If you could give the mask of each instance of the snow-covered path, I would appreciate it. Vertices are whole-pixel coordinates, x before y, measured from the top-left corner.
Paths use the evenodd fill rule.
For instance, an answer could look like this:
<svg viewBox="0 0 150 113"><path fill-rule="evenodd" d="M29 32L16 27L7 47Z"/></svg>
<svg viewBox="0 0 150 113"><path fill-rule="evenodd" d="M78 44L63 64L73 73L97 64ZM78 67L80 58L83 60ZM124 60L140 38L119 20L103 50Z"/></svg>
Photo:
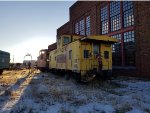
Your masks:
<svg viewBox="0 0 150 113"><path fill-rule="evenodd" d="M150 81L145 81L139 80L134 78L124 79L124 77L120 77L110 82L95 80L88 84L84 84L78 83L73 79L66 80L64 76L56 75L49 73L41 73L37 71L36 73L28 74L28 70L22 70L20 71L10 71L4 72L4 74L0 76L0 113L150 113Z"/></svg>

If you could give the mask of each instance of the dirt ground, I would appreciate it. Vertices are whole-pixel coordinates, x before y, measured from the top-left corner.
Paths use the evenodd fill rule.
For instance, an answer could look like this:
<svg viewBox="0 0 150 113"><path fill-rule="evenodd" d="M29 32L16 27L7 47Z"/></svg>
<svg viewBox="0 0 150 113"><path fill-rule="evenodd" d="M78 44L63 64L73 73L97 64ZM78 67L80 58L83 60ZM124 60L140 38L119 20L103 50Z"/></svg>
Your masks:
<svg viewBox="0 0 150 113"><path fill-rule="evenodd" d="M109 81L95 80L87 84L77 83L75 79L71 78L67 81L64 76L59 75L55 75L51 73L43 73L37 70L31 73L27 70L17 70L15 71L5 71L0 77L0 113L136 113L150 113L150 81L143 81L138 79L132 78L125 78L120 77L114 80Z"/></svg>

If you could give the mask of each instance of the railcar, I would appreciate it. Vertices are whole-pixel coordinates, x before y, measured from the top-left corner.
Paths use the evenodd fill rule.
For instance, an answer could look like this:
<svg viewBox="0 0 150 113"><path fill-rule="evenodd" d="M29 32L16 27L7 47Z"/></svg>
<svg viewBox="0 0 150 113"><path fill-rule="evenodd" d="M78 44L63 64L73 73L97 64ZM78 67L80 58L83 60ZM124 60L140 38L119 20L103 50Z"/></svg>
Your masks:
<svg viewBox="0 0 150 113"><path fill-rule="evenodd" d="M96 75L101 76L109 77L112 73L112 51L111 44L118 42L118 40L117 39L106 36L84 36L84 37L72 35L63 35L57 38L57 49L54 50L49 52L49 69L51 69L57 71L57 72L60 71L71 74L75 75L79 80L87 82L92 80Z"/></svg>
<svg viewBox="0 0 150 113"><path fill-rule="evenodd" d="M10 63L10 53L3 51L0 50L0 76L3 72L4 71L2 70L9 69Z"/></svg>
<svg viewBox="0 0 150 113"><path fill-rule="evenodd" d="M48 70L48 60L47 62L48 56L48 49L42 49L39 51L39 55L37 59L37 67L40 71L44 71Z"/></svg>
<svg viewBox="0 0 150 113"><path fill-rule="evenodd" d="M48 71L49 69L49 52L55 49L56 49L57 46L56 43L54 43L50 45L49 44L48 49L41 49L39 52L39 56L37 58L37 68L41 71Z"/></svg>

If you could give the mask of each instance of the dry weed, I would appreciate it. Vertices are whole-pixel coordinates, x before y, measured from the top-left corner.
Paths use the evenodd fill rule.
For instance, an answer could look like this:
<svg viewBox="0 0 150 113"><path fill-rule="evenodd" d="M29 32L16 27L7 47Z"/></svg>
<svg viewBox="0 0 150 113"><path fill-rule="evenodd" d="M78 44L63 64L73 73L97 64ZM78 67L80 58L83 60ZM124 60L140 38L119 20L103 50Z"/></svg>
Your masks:
<svg viewBox="0 0 150 113"><path fill-rule="evenodd" d="M10 89L6 89L5 92L5 93L6 96L10 96L11 94L11 90Z"/></svg>
<svg viewBox="0 0 150 113"><path fill-rule="evenodd" d="M65 108L66 107L61 107L59 111L59 113L71 113L73 112L69 112L71 111Z"/></svg>
<svg viewBox="0 0 150 113"><path fill-rule="evenodd" d="M132 105L131 107L130 103L126 102L127 103L122 104L120 107L116 108L116 113L124 113L132 110Z"/></svg>
<svg viewBox="0 0 150 113"><path fill-rule="evenodd" d="M58 100L62 98L62 93L59 89L55 88L57 89L52 88L51 91L50 91L53 98L54 99Z"/></svg>

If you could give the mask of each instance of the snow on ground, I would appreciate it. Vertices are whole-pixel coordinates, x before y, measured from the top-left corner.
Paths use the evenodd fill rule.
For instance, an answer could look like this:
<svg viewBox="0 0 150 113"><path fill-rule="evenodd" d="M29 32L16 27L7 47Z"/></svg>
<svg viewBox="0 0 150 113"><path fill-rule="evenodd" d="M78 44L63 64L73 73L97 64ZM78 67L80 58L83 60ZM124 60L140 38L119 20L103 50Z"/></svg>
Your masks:
<svg viewBox="0 0 150 113"><path fill-rule="evenodd" d="M4 74L0 76L0 113L150 113L150 81L141 80L134 78L130 78L126 79L123 77L119 77L111 81L95 80L87 84L78 83L72 78L66 80L64 76L56 75L49 73L42 73L38 72L30 74L29 75L27 70L23 70L19 71L10 71L4 72Z"/></svg>

